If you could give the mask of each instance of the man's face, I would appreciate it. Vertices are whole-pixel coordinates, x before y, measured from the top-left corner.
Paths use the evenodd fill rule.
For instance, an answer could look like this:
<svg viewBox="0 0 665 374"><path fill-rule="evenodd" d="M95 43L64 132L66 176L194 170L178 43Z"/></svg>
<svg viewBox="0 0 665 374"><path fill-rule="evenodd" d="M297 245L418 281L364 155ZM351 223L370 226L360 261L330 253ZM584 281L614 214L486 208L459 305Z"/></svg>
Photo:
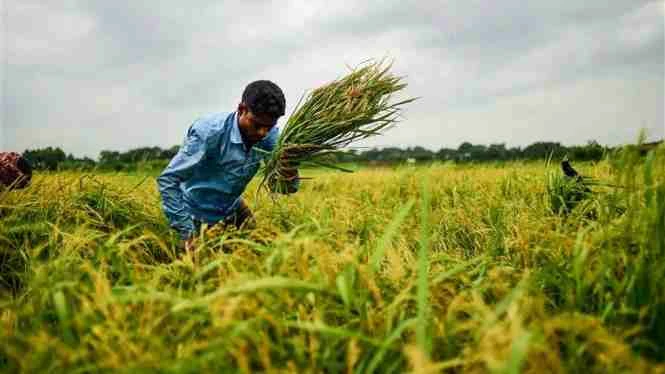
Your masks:
<svg viewBox="0 0 665 374"><path fill-rule="evenodd" d="M239 128L244 141L251 146L261 141L277 123L277 119L269 115L259 115L252 113L244 103L240 103L238 107Z"/></svg>

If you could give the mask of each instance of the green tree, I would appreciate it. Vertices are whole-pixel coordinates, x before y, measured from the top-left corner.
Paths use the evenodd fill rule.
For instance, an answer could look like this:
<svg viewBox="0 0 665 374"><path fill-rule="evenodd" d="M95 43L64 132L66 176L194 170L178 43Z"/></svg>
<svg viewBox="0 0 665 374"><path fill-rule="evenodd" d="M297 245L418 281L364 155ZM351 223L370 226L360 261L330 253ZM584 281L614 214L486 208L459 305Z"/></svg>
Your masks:
<svg viewBox="0 0 665 374"><path fill-rule="evenodd" d="M41 170L57 170L58 164L66 160L67 157L64 151L59 148L48 147L44 148L31 150L29 149L23 152L23 156L31 164L34 169Z"/></svg>

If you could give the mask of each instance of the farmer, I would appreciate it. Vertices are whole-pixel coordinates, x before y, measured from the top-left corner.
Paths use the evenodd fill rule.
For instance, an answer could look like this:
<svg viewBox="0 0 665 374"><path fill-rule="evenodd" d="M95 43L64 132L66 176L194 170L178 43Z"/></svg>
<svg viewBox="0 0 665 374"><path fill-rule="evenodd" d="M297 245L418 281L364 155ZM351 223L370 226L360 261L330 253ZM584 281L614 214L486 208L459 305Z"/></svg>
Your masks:
<svg viewBox="0 0 665 374"><path fill-rule="evenodd" d="M32 175L32 168L25 158L23 158L20 154L13 152L0 152L0 190L3 188L18 189L25 188L30 182Z"/></svg>
<svg viewBox="0 0 665 374"><path fill-rule="evenodd" d="M178 231L184 247L189 248L192 238L204 222L210 225L221 222L251 229L255 224L253 214L241 196L247 185L258 170L260 160L265 157L265 151L272 151L278 138L277 119L285 114L285 100L282 90L271 81L261 80L250 83L244 91L236 112L212 114L195 120L188 130L183 145L157 180L163 209L171 227ZM287 172L287 189L282 193L292 193L297 191L299 184L297 169L293 168Z"/></svg>

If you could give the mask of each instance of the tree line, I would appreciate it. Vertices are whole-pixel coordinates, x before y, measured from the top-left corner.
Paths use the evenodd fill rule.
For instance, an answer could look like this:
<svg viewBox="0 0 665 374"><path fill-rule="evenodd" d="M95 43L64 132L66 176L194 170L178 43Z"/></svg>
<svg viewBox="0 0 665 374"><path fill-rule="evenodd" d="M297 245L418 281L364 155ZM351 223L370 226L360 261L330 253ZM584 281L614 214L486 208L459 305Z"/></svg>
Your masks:
<svg viewBox="0 0 665 374"><path fill-rule="evenodd" d="M393 147L378 149L372 149L360 152L350 152L340 157L361 161L379 163L386 162L386 163L406 161L419 162L440 160L441 161L470 162L524 160L533 160L551 158L561 158L567 155L569 158L581 161L600 160L610 148L601 145L594 141L590 141L586 145L574 146L566 146L556 142L537 142L525 147L506 147L505 143L482 145L465 142L456 148L442 148L437 151L432 151L419 146L404 149Z"/></svg>
<svg viewBox="0 0 665 374"><path fill-rule="evenodd" d="M405 148L390 147L361 150L354 149L332 156L332 162L354 162L376 164L385 164L442 161L467 162L506 161L517 160L560 159L565 156L576 161L598 161L612 148L601 145L594 141L589 141L586 145L566 146L556 142L536 142L525 147L506 147L505 143L483 145L464 142L456 148L442 148L437 151L432 151L420 146ZM27 149L22 155L38 170L96 170L117 171L162 170L171 158L178 152L179 145L165 149L158 147L142 147L123 152L107 150L101 151L97 160L86 157L78 158L58 147L49 147L38 149Z"/></svg>
<svg viewBox="0 0 665 374"><path fill-rule="evenodd" d="M163 149L159 147L143 147L134 149L124 152L105 150L101 151L97 160L94 160L88 157L78 158L71 154L66 154L60 147L50 147L26 150L22 155L29 161L34 169L39 170L92 170L115 171L135 171L139 169L157 169L165 167L167 162L178 152L179 146L174 146L167 149Z"/></svg>

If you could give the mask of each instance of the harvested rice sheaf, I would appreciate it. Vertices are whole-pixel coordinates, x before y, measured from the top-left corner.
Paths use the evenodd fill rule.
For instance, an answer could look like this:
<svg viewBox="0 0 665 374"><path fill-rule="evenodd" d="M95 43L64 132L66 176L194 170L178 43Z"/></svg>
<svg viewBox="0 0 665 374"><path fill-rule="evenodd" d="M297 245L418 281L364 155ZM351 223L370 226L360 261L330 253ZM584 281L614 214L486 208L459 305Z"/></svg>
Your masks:
<svg viewBox="0 0 665 374"><path fill-rule="evenodd" d="M398 121L403 106L415 100L411 98L398 101L393 100L393 95L406 87L402 77L395 76L390 71L392 64L383 60L377 61L371 60L357 66L346 76L315 89L299 102L286 124L275 148L264 168L262 185L278 191L286 188L285 184L289 178L289 169L302 163L311 163L321 166L336 167L321 161L321 156L337 152L355 141L379 134L384 130Z"/></svg>

